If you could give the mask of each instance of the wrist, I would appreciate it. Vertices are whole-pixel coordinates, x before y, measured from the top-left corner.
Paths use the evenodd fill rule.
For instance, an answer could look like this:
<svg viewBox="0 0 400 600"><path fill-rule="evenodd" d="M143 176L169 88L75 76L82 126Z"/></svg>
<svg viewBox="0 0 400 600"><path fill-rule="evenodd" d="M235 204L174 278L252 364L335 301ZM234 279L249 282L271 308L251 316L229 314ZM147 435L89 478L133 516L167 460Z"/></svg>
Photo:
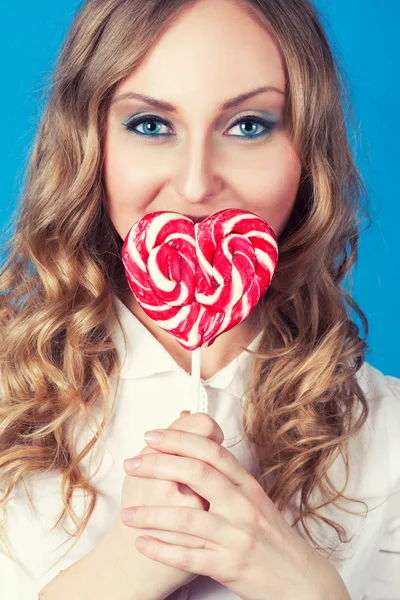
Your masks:
<svg viewBox="0 0 400 600"><path fill-rule="evenodd" d="M94 550L101 557L104 553L108 556L112 556L112 563L111 568L118 573L118 580L123 588L130 591L130 600L163 600L163 598L157 595L150 590L150 581L142 581L142 577L134 563L134 539L132 535L132 531L123 524L118 517L118 519L103 538Z"/></svg>
<svg viewBox="0 0 400 600"><path fill-rule="evenodd" d="M328 568L322 580L322 588L316 598L316 600L351 600L350 595L342 578L336 568L326 559L326 564Z"/></svg>

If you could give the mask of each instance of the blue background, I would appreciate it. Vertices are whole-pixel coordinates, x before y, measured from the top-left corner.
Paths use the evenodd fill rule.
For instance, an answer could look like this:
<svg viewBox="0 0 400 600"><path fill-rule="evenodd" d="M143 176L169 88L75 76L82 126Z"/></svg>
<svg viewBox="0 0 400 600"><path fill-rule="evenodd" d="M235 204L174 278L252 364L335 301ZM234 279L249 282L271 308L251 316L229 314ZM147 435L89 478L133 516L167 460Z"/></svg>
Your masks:
<svg viewBox="0 0 400 600"><path fill-rule="evenodd" d="M317 0L316 5L323 15L323 23L334 50L343 61L348 74L351 95L357 123L356 138L351 144L357 165L362 175L371 199L373 225L361 235L359 261L354 269L353 296L365 313L370 324L368 362L384 373L400 377L400 366L398 346L399 328L400 258L398 225L400 200L397 183L399 172L399 104L400 88L398 75L400 4L395 0L368 3L360 0ZM2 11L2 34L0 38L0 48L3 59L3 85L0 97L2 122L1 169L2 195L0 206L0 229L7 225L19 198L23 174L33 138L40 119L43 93L53 65L72 20L81 3L75 0L63 0L61 5L53 0L7 2Z"/></svg>

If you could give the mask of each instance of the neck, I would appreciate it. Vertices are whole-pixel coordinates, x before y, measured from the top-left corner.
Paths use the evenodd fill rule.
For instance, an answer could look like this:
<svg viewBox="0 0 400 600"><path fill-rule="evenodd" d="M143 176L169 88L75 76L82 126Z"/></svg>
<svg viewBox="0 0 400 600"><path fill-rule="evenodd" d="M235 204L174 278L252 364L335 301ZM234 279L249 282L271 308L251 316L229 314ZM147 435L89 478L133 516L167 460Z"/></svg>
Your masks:
<svg viewBox="0 0 400 600"><path fill-rule="evenodd" d="M242 352L261 331L259 312L256 307L248 318L218 337L211 346L202 348L201 353L201 379L207 380L228 364ZM145 314L131 292L122 300L126 306L164 347L174 359L186 372L191 373L192 352L183 348L175 338L155 324L153 320Z"/></svg>

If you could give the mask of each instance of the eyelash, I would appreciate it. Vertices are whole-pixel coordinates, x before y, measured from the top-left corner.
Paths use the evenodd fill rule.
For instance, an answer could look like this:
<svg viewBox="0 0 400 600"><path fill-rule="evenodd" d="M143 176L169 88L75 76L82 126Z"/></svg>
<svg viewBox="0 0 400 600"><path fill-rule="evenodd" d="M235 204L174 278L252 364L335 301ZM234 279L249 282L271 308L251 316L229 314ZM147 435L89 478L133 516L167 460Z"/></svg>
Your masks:
<svg viewBox="0 0 400 600"><path fill-rule="evenodd" d="M234 135L228 137L234 137L241 138L247 142L260 139L270 134L275 128L278 122L267 120L255 115L246 115L237 119L230 127L230 129L239 124L248 121L256 123L267 128L267 130L259 134L248 136ZM150 134L148 135L134 130L135 127L147 121L152 121L171 127L171 124L167 121L151 114L147 114L136 118L134 118L123 125L130 132L142 137L151 138L170 137L174 134Z"/></svg>

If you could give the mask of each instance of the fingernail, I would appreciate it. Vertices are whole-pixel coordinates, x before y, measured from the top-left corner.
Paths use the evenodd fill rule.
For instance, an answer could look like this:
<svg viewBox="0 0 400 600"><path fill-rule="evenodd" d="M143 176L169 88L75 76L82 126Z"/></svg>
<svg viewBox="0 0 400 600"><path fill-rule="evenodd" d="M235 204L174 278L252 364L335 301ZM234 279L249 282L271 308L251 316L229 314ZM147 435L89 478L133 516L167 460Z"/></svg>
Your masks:
<svg viewBox="0 0 400 600"><path fill-rule="evenodd" d="M155 444L157 444L161 442L163 438L163 432L159 430L151 430L153 431L149 431L145 432L144 437L145 442L149 442Z"/></svg>
<svg viewBox="0 0 400 600"><path fill-rule="evenodd" d="M130 471L137 469L140 463L141 458L139 457L133 457L135 458L126 459L124 462L124 466L125 470Z"/></svg>
<svg viewBox="0 0 400 600"><path fill-rule="evenodd" d="M144 549L146 546L148 542L148 538L138 537L135 542L135 546L139 549Z"/></svg>
<svg viewBox="0 0 400 600"><path fill-rule="evenodd" d="M121 518L124 523L130 523L136 511L136 509L131 507L127 507L127 508L122 509L121 514Z"/></svg>

